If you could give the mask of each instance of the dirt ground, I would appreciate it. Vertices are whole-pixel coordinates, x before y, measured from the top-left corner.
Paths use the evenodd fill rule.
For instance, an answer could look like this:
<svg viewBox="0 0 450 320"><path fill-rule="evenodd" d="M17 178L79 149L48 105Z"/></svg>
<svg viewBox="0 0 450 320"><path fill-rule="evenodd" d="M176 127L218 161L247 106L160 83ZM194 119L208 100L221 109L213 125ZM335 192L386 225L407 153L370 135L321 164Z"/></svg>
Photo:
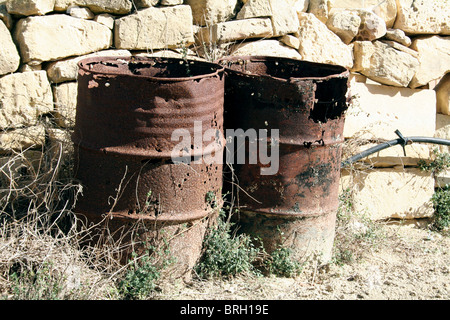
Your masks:
<svg viewBox="0 0 450 320"><path fill-rule="evenodd" d="M375 247L365 251L357 261L344 265L332 264L318 266L313 263L305 267L300 275L295 278L261 277L240 277L230 280L218 280L204 281L194 280L189 284L178 283L166 284L154 298L168 300L321 300L448 300L450 296L450 236L430 231L424 225L417 222L408 223L382 224L381 228L385 236L381 242Z"/></svg>

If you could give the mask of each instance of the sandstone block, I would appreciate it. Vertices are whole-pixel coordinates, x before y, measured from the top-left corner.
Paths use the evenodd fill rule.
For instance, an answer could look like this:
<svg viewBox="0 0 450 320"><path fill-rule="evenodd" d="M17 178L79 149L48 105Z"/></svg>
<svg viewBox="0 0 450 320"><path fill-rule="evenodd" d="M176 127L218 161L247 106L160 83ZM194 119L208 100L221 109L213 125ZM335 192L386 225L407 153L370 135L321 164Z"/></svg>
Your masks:
<svg viewBox="0 0 450 320"><path fill-rule="evenodd" d="M291 33L297 32L299 27L299 23L296 11L294 11L290 5L284 0L270 0L271 9L273 14L271 15L274 36L279 36Z"/></svg>
<svg viewBox="0 0 450 320"><path fill-rule="evenodd" d="M210 27L201 28L197 35L198 41L201 43L205 42L208 43L217 43L230 42L245 39L256 38L271 37L273 34L272 24L270 18L253 18L251 19L237 20L218 23Z"/></svg>
<svg viewBox="0 0 450 320"><path fill-rule="evenodd" d="M353 59L351 47L346 45L339 37L330 30L311 13L298 13L299 21L300 25L298 33L298 37L300 41L300 45L299 52L304 60L322 63L326 63L340 65L349 68L353 67Z"/></svg>
<svg viewBox="0 0 450 320"><path fill-rule="evenodd" d="M40 115L47 113L53 110L53 99L49 81L45 71L35 71L33 72L16 73L3 76L0 80L0 128L3 129L34 125Z"/></svg>
<svg viewBox="0 0 450 320"><path fill-rule="evenodd" d="M35 15L43 15L49 12L53 11L55 0L8 0L6 3L7 10L10 14L26 16Z"/></svg>
<svg viewBox="0 0 450 320"><path fill-rule="evenodd" d="M411 44L411 40L402 30L398 29L387 29L386 36L385 34L386 39L390 40L395 41L407 47L409 47Z"/></svg>
<svg viewBox="0 0 450 320"><path fill-rule="evenodd" d="M289 4L293 6L293 8L296 13L301 12L307 12L309 5L309 1L311 0L290 0L290 2Z"/></svg>
<svg viewBox="0 0 450 320"><path fill-rule="evenodd" d="M392 218L411 219L430 217L435 213L430 200L434 192L434 179L429 173L424 172L417 168L406 168L399 166L394 168L359 171L353 171L351 175L344 171L341 178L341 188L345 189L350 188L353 192L353 208L358 212L366 212L371 219L376 220Z"/></svg>
<svg viewBox="0 0 450 320"><path fill-rule="evenodd" d="M412 136L424 136L431 137L435 134L436 120L436 99L434 90L422 89L424 90L397 87L374 84L369 84L357 82L353 82L350 87L351 95L355 96L353 103L347 112L344 128L344 138L355 138L371 140L380 139L387 141L398 138L394 131L398 129L405 137Z"/></svg>
<svg viewBox="0 0 450 320"><path fill-rule="evenodd" d="M437 107L437 112L443 114L450 115L450 73L447 73L441 80L437 86L433 89L436 91Z"/></svg>
<svg viewBox="0 0 450 320"><path fill-rule="evenodd" d="M148 8L154 6L156 6L159 2L161 0L135 0L135 4L138 9L144 8Z"/></svg>
<svg viewBox="0 0 450 320"><path fill-rule="evenodd" d="M448 0L431 1L427 0L397 0L398 11L397 12L397 18L394 25L394 28L403 30L407 34L435 34L450 35L450 6Z"/></svg>
<svg viewBox="0 0 450 320"><path fill-rule="evenodd" d="M239 12L238 13L236 18L239 19L245 19L261 17L268 17L272 16L272 8L270 4L270 0L248 0L243 6Z"/></svg>
<svg viewBox="0 0 450 320"><path fill-rule="evenodd" d="M93 12L88 8L84 7L73 6L68 8L67 13L71 16L77 18L83 19L90 20L94 19L95 16Z"/></svg>
<svg viewBox="0 0 450 320"><path fill-rule="evenodd" d="M297 50L287 46L283 45L280 41L271 39L272 40L261 40L245 42L232 47L230 55L235 56L258 55L278 57L282 57L296 59L301 59L301 56Z"/></svg>
<svg viewBox="0 0 450 320"><path fill-rule="evenodd" d="M354 65L352 70L362 73L371 79L380 83L394 86L407 87L416 72L419 65L419 60L408 53L396 49L389 45L379 41L369 42L371 41L354 41Z"/></svg>
<svg viewBox="0 0 450 320"><path fill-rule="evenodd" d="M306 12L314 14L320 21L324 23L328 20L329 12L331 8L331 5L332 1L328 0L310 0L309 3L308 11Z"/></svg>
<svg viewBox="0 0 450 320"><path fill-rule="evenodd" d="M114 18L112 15L105 13L106 14L101 14L97 15L94 17L94 21L102 24L106 26L110 29L112 30L114 27Z"/></svg>
<svg viewBox="0 0 450 320"><path fill-rule="evenodd" d="M193 21L194 24L203 26L212 25L221 22L227 21L233 18L236 14L235 10L238 0L187 0L183 3L190 5L192 9Z"/></svg>
<svg viewBox="0 0 450 320"><path fill-rule="evenodd" d="M345 44L349 44L354 38L358 34L359 28L361 24L361 19L356 11L343 10L331 14L329 18L326 22L327 27L341 38L341 39Z"/></svg>
<svg viewBox="0 0 450 320"><path fill-rule="evenodd" d="M115 20L115 26L114 30L115 40L115 47L119 49L142 50L152 49L175 48L183 45L188 46L194 42L192 22L192 12L190 7L186 5L178 5L180 6L160 7L152 7L138 11L135 13Z"/></svg>
<svg viewBox="0 0 450 320"><path fill-rule="evenodd" d="M434 137L439 138L450 140L450 116L448 115L438 113L437 115L436 113L436 130L434 134ZM441 145L437 145L434 147L438 148L439 152L443 153L448 152L446 153L450 153L450 148L449 146Z"/></svg>
<svg viewBox="0 0 450 320"><path fill-rule="evenodd" d="M131 53L127 50L103 50L91 54L80 56L73 58L68 58L61 60L49 63L46 68L47 74L49 80L54 83L58 83L66 81L73 81L77 79L78 69L77 63L82 59L97 56L131 56Z"/></svg>
<svg viewBox="0 0 450 320"><path fill-rule="evenodd" d="M37 62L57 60L63 58L76 55L81 55L97 51L108 48L112 43L112 32L108 27L93 21L75 18L62 14L56 14L54 15L29 17L18 21L16 25L14 36L15 40L18 44L23 62L37 61Z"/></svg>
<svg viewBox="0 0 450 320"><path fill-rule="evenodd" d="M426 36L424 37L419 37L414 39L410 47L419 52L419 65L417 71L411 81L409 86L412 88L416 88L427 84L432 80L438 79L450 70L450 37L432 36Z"/></svg>
<svg viewBox="0 0 450 320"><path fill-rule="evenodd" d="M294 36L290 35L284 35L280 40L280 41L288 46L293 48L295 49L299 49L300 45L300 42L298 38Z"/></svg>
<svg viewBox="0 0 450 320"><path fill-rule="evenodd" d="M160 4L164 6L170 6L183 4L183 0L161 0Z"/></svg>
<svg viewBox="0 0 450 320"><path fill-rule="evenodd" d="M52 88L54 101L54 105L55 117L59 126L64 127L73 127L75 123L76 108L77 102L77 97L78 87L77 82L66 82L57 85L53 85Z"/></svg>
<svg viewBox="0 0 450 320"><path fill-rule="evenodd" d="M0 20L0 41L2 48L0 51L0 76L9 73L16 71L18 69L20 62L20 56L9 31L5 24Z"/></svg>
<svg viewBox="0 0 450 320"><path fill-rule="evenodd" d="M357 10L359 16L361 20L361 24L360 24L358 33L355 38L356 40L363 41L372 41L382 37L386 34L387 31L386 24L383 19L374 13L370 11L366 10Z"/></svg>
<svg viewBox="0 0 450 320"><path fill-rule="evenodd" d="M54 11L66 11L69 7L74 5L82 7L88 7L92 12L97 13L108 13L121 15L130 13L132 8L132 4L130 0L55 0Z"/></svg>
<svg viewBox="0 0 450 320"><path fill-rule="evenodd" d="M0 3L0 20L3 21L3 22L9 30L12 30L13 26L13 19L11 15L7 12L6 5L5 3Z"/></svg>

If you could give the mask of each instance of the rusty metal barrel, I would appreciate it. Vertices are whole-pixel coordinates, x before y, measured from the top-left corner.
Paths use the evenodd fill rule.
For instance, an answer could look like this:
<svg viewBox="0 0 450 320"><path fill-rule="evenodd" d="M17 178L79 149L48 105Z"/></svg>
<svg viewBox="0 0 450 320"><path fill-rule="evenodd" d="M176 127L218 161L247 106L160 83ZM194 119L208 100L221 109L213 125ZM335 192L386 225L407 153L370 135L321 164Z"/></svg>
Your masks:
<svg viewBox="0 0 450 320"><path fill-rule="evenodd" d="M234 168L235 180L238 185L240 214L238 223L241 232L252 234L261 239L267 252L272 252L281 246L292 248L294 258L301 260L315 254L321 261L327 261L331 258L335 232L335 223L338 206L338 194L345 113L347 106L347 90L349 73L344 67L283 58L255 56L223 58L217 62L226 67L225 112L225 127L227 134L227 153L231 139L229 132L239 129L263 131L267 132L267 144L273 161L278 161L275 173L263 175L261 169L274 164L260 161L250 163L249 159L256 151L252 151L250 139L240 146L233 146L236 155L245 148L245 163L238 163L237 155L231 156L228 160ZM277 142L272 138L277 131ZM258 150L265 146L258 144Z"/></svg>
<svg viewBox="0 0 450 320"><path fill-rule="evenodd" d="M213 162L204 162L203 158L212 154L223 155L224 142L219 139L204 139L204 134L209 131L223 132L224 76L224 68L213 63L170 58L104 57L85 58L79 62L77 111L74 131L72 138L75 148L76 178L83 184L83 196L78 199L76 211L95 223L107 216L108 227L116 231L139 222L145 227L137 231L143 241L155 240L162 241L161 234L170 239L169 248L178 268L188 272L196 262L200 255L204 234L208 224L214 217L215 207L221 206L222 166ZM174 150L179 150L182 141L183 157L174 157ZM217 201L213 205L210 200L213 194Z"/></svg>

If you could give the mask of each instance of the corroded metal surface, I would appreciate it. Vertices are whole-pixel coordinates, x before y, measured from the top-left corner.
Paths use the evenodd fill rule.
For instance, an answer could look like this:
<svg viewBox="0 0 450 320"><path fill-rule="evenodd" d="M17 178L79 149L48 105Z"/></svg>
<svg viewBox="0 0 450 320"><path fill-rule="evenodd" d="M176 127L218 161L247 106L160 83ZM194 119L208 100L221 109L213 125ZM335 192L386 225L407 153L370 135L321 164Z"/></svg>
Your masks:
<svg viewBox="0 0 450 320"><path fill-rule="evenodd" d="M179 163L172 161L172 151L180 142L180 137L171 137L175 130L182 129L194 139L195 135L202 137L207 130L223 131L224 78L223 67L211 63L165 58L136 58L96 57L79 61L77 114L74 132L72 137L75 147L76 176L84 186L83 195L77 203L76 211L85 215L93 222L105 214L116 223L108 223L115 228L140 220L158 228L176 228L185 223L195 225L209 217L213 210L207 195L214 194L217 200L216 206L221 206L222 166L213 163L209 164L202 160L202 156L213 154L223 155L224 141L218 139L209 141L205 138L198 143L190 142L186 155L195 162ZM185 244L187 249L193 246L190 261L200 254L198 247L203 240L197 235L205 230L201 227L195 237L197 244ZM185 241L190 241L189 232L183 232Z"/></svg>
<svg viewBox="0 0 450 320"><path fill-rule="evenodd" d="M266 129L269 133L273 129L279 129L279 171L274 175L260 175L261 163L234 165L237 181L244 192L239 193L239 204L241 208L241 231L254 233L262 238L268 251L273 250L280 242L280 225L285 238L298 239L290 243L295 252L303 252L306 245L313 251L321 251L325 256L329 256L334 235L334 221L338 203L338 191L341 156L341 144L343 140L344 113L347 108L347 91L348 71L342 67L281 58L261 57L231 57L217 61L226 67L225 120L225 129ZM246 150L248 154L249 147L247 141Z"/></svg>

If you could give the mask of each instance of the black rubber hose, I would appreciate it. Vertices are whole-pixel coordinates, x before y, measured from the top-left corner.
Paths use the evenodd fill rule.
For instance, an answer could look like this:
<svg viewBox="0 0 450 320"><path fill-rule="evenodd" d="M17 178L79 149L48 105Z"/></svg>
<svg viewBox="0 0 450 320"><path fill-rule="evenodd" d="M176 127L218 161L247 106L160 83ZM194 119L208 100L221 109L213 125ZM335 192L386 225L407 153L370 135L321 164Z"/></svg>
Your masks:
<svg viewBox="0 0 450 320"><path fill-rule="evenodd" d="M440 138L424 137L417 136L417 137L402 137L400 133L397 129L396 133L400 136L400 138L389 141L373 147L368 149L345 160L341 164L341 168L342 168L350 164L377 152L399 144L403 146L410 144L414 142L421 143L428 143L444 145L450 146L450 140Z"/></svg>

